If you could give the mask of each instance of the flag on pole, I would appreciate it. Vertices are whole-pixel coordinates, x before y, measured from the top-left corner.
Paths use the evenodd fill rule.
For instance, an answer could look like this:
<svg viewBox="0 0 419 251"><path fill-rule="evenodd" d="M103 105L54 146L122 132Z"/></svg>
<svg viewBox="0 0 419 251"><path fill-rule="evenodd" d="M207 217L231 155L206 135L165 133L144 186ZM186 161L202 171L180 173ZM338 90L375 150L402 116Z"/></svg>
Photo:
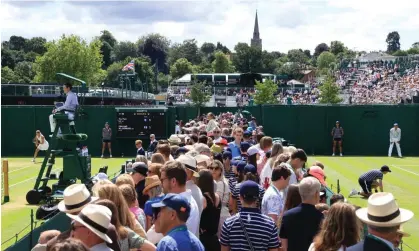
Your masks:
<svg viewBox="0 0 419 251"><path fill-rule="evenodd" d="M131 60L128 64L123 67L122 71L134 70L135 65L134 64L134 60Z"/></svg>

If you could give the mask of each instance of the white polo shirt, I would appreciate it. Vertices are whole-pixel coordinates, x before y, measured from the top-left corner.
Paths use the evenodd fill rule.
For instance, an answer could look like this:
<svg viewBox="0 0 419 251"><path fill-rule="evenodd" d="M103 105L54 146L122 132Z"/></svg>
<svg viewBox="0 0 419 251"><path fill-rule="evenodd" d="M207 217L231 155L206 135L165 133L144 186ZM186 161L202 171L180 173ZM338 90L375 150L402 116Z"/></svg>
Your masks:
<svg viewBox="0 0 419 251"><path fill-rule="evenodd" d="M188 230L195 234L199 239L199 235L200 217L198 205L193 197L192 198L191 190L187 189L186 191L179 194L186 197L190 204L191 210L190 215L186 223Z"/></svg>

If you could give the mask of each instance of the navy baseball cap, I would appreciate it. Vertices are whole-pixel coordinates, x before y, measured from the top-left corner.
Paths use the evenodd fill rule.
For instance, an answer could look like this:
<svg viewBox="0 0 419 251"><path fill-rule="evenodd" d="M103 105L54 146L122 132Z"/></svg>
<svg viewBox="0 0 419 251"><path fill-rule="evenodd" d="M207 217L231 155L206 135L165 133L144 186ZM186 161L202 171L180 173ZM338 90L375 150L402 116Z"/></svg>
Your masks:
<svg viewBox="0 0 419 251"><path fill-rule="evenodd" d="M384 171L388 172L391 172L390 168L386 165L383 165L380 170L382 172L386 172Z"/></svg>
<svg viewBox="0 0 419 251"><path fill-rule="evenodd" d="M240 160L237 164L237 172L241 172L245 170L244 169L247 164L246 162L241 160L241 162Z"/></svg>
<svg viewBox="0 0 419 251"><path fill-rule="evenodd" d="M241 142L240 146L241 150L241 151L246 152L247 152L247 150L252 146L247 142Z"/></svg>
<svg viewBox="0 0 419 251"><path fill-rule="evenodd" d="M234 159L232 160L231 161L231 166L237 166L237 165L239 161L240 160Z"/></svg>
<svg viewBox="0 0 419 251"><path fill-rule="evenodd" d="M223 159L227 159L227 158L231 160L232 158L232 153L229 151L225 151L222 153L222 157Z"/></svg>
<svg viewBox="0 0 419 251"><path fill-rule="evenodd" d="M256 174L257 172L257 171L256 167L252 164L249 164L245 165L244 169L244 173L248 173L249 172L253 174Z"/></svg>
<svg viewBox="0 0 419 251"><path fill-rule="evenodd" d="M189 151L187 148L183 147L179 147L176 151L176 155L179 155L180 153L184 153L183 154Z"/></svg>
<svg viewBox="0 0 419 251"><path fill-rule="evenodd" d="M259 198L259 187L257 183L249 180L244 182L240 185L240 196L243 196L241 197L249 199L253 198L254 199ZM153 205L154 207L154 204Z"/></svg>
<svg viewBox="0 0 419 251"><path fill-rule="evenodd" d="M186 197L181 195L172 193L167 193L169 194L166 194L162 201L157 203L152 204L152 209L156 208L168 207L176 211L177 212L187 213L188 217L189 217L191 209L190 204Z"/></svg>

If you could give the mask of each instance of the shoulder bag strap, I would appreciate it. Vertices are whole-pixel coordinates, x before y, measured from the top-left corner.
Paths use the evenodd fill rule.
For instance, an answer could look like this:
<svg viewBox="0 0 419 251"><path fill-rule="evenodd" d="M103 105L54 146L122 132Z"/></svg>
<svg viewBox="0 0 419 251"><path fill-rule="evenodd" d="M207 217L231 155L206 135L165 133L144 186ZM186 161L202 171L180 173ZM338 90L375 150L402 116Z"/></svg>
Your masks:
<svg viewBox="0 0 419 251"><path fill-rule="evenodd" d="M254 250L253 246L248 235L245 227L244 226L243 222L241 218L241 215L240 214L238 215L241 226L245 235L247 241L249 245L251 251L255 251Z"/></svg>

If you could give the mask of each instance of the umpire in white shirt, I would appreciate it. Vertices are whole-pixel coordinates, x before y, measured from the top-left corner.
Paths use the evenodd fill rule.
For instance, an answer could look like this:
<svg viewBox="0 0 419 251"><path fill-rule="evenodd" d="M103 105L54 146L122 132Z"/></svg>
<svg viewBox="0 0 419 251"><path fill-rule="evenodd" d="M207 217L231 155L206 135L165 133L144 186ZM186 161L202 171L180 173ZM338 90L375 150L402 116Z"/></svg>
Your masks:
<svg viewBox="0 0 419 251"><path fill-rule="evenodd" d="M400 158L402 157L400 145L401 135L401 129L399 128L397 123L395 123L393 128L390 129L390 144L388 152L388 156L391 157L394 144L396 144L397 151Z"/></svg>
<svg viewBox="0 0 419 251"><path fill-rule="evenodd" d="M66 92L66 100L63 106L54 109L49 117L51 131L52 135L54 131L56 126L56 121L53 116L55 113L59 112L63 112L68 115L69 120L74 120L74 113L79 103L78 102L78 98L76 94L71 91L73 86L69 83L67 83L63 85L63 90L65 94Z"/></svg>

